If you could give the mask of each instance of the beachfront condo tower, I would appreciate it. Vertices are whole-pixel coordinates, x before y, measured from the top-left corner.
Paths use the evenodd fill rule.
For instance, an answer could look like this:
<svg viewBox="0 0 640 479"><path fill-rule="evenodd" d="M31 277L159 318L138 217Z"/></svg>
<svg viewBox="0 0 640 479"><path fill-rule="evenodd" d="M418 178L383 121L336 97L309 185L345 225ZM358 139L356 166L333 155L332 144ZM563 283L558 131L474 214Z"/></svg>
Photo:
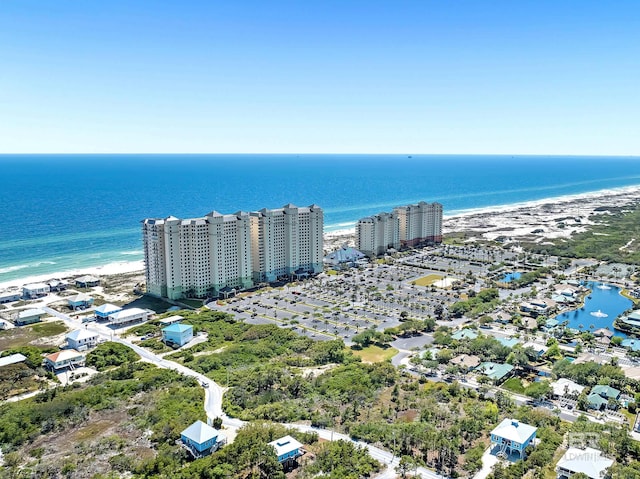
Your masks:
<svg viewBox="0 0 640 479"><path fill-rule="evenodd" d="M254 280L271 282L281 277L300 277L308 274L321 272L323 243L322 239L323 217L322 209L314 205L307 208L298 208L292 205L287 205L281 209L271 210L264 209L257 212L240 212L224 215L214 211L201 218L181 219L173 217L143 220L143 242L145 258L147 291L151 295L173 299L188 297L212 297L253 287Z"/></svg>
<svg viewBox="0 0 640 479"><path fill-rule="evenodd" d="M299 207L289 204L279 209L264 209L251 213L251 227L253 258L253 278L255 282L273 282L282 277L304 277L311 273L322 273L323 245L323 210L315 204L308 207Z"/></svg>
<svg viewBox="0 0 640 479"><path fill-rule="evenodd" d="M442 240L442 218L443 212L441 203L427 203L423 201L418 203L394 208L393 212L399 217L399 234L401 247L413 247L419 244L426 243L440 243Z"/></svg>
<svg viewBox="0 0 640 479"><path fill-rule="evenodd" d="M394 208L391 213L384 213L360 219L356 226L356 243L359 250L370 256L375 256L383 254L390 249L409 248L422 244L436 244L442 242L442 219L443 211L441 203L432 203L420 202L420 203Z"/></svg>
<svg viewBox="0 0 640 479"><path fill-rule="evenodd" d="M381 213L376 215L360 219L356 225L356 239L357 249L369 256L377 256L383 254L392 248L396 249L400 249L399 230L399 219L397 215L393 213Z"/></svg>

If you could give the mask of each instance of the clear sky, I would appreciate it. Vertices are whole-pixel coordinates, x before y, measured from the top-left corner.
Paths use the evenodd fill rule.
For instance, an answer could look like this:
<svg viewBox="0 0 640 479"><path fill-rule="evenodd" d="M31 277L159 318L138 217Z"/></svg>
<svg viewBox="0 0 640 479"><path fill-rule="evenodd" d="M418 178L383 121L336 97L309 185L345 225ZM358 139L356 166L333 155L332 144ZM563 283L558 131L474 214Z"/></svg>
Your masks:
<svg viewBox="0 0 640 479"><path fill-rule="evenodd" d="M640 1L590 0L427 0L405 1L308 0L286 1L5 0L0 2L0 152L152 152L467 153L640 155Z"/></svg>

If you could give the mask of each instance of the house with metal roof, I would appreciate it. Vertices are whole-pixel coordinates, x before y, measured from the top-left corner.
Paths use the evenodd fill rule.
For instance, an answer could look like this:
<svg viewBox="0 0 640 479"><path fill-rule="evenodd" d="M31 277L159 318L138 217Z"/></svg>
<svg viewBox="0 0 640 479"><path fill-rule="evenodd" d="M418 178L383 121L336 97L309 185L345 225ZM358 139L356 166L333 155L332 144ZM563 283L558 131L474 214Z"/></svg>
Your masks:
<svg viewBox="0 0 640 479"><path fill-rule="evenodd" d="M607 385L597 385L592 388L591 393L593 394L597 394L601 396L606 399L612 399L617 400L620 396L620 391L614 388Z"/></svg>
<svg viewBox="0 0 640 479"><path fill-rule="evenodd" d="M121 310L108 316L109 322L113 324L119 324L130 323L138 321L142 322L146 321L151 314L153 314L152 310L143 309L133 307L135 308L130 308Z"/></svg>
<svg viewBox="0 0 640 479"><path fill-rule="evenodd" d="M163 342L180 346L182 346L186 344L193 339L193 326L185 324L179 323L174 323L162 329Z"/></svg>
<svg viewBox="0 0 640 479"><path fill-rule="evenodd" d="M475 370L478 374L482 374L485 375L495 382L500 382L504 379L511 374L514 368L512 365L504 363L484 362L478 366Z"/></svg>
<svg viewBox="0 0 640 479"><path fill-rule="evenodd" d="M284 463L288 461L293 461L303 455L302 444L298 441L289 435L282 437L271 442L268 444L275 449L277 458L280 463Z"/></svg>
<svg viewBox="0 0 640 479"><path fill-rule="evenodd" d="M457 340L469 339L470 340L476 339L479 335L475 330L469 329L462 329L452 334L452 339Z"/></svg>
<svg viewBox="0 0 640 479"><path fill-rule="evenodd" d="M226 443L226 436L218 430L198 420L181 432L181 441L185 447L191 454L195 458L203 457L214 452Z"/></svg>
<svg viewBox="0 0 640 479"><path fill-rule="evenodd" d="M605 477L606 471L613 465L614 460L603 456L601 451L587 447L582 449L571 447L566 451L557 464L556 469L558 479L569 479L575 474L581 473L592 479L601 479Z"/></svg>
<svg viewBox="0 0 640 479"><path fill-rule="evenodd" d="M495 428L491 432L491 443L493 453L499 457L508 457L512 454L517 454L519 458L524 458L526 447L530 445L536 436L537 428L527 424L522 423L514 419L506 418Z"/></svg>
<svg viewBox="0 0 640 479"><path fill-rule="evenodd" d="M99 278L89 275L85 275L74 279L76 287L83 288L99 286L100 282Z"/></svg>
<svg viewBox="0 0 640 479"><path fill-rule="evenodd" d="M101 319L106 320L109 316L123 310L118 306L112 304L106 303L95 308L94 313L97 319Z"/></svg>
<svg viewBox="0 0 640 479"><path fill-rule="evenodd" d="M30 309L19 311L17 316L15 320L15 324L19 326L36 323L41 321L43 316L47 314L45 311L39 308L34 308Z"/></svg>
<svg viewBox="0 0 640 479"><path fill-rule="evenodd" d="M32 284L27 284L22 287L23 297L27 299L32 299L39 298L45 296L50 292L50 288L47 284L41 283L30 283Z"/></svg>
<svg viewBox="0 0 640 479"><path fill-rule="evenodd" d="M504 346L510 348L512 348L516 345L520 343L520 340L516 338L504 338L500 337L502 338L496 338L498 342L499 342Z"/></svg>
<svg viewBox="0 0 640 479"><path fill-rule="evenodd" d="M66 335L67 344L70 349L75 349L81 351L94 347L97 343L99 337L97 333L89 331L85 329L78 329L71 332Z"/></svg>
<svg viewBox="0 0 640 479"><path fill-rule="evenodd" d="M68 298L68 305L71 309L75 310L80 309L85 309L89 307L93 304L94 299L90 296L85 293L80 293L72 297Z"/></svg>
<svg viewBox="0 0 640 479"><path fill-rule="evenodd" d="M9 356L0 357L0 367L6 366L26 361L27 358L22 354L18 353L14 353L16 354L7 355Z"/></svg>

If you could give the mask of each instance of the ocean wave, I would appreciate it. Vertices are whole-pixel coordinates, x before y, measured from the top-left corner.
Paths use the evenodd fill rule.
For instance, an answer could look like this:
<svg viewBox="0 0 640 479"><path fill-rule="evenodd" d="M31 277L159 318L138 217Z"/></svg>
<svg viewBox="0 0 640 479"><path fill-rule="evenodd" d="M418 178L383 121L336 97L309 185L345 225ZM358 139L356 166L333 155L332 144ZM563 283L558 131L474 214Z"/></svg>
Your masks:
<svg viewBox="0 0 640 479"><path fill-rule="evenodd" d="M120 252L121 255L142 255L144 251L140 250L131 250L133 251L128 251Z"/></svg>
<svg viewBox="0 0 640 479"><path fill-rule="evenodd" d="M33 263L16 265L3 268L0 268L0 274L4 274L13 272L29 268L34 268L43 265L51 265L56 264L56 262L50 261L43 261L41 262Z"/></svg>

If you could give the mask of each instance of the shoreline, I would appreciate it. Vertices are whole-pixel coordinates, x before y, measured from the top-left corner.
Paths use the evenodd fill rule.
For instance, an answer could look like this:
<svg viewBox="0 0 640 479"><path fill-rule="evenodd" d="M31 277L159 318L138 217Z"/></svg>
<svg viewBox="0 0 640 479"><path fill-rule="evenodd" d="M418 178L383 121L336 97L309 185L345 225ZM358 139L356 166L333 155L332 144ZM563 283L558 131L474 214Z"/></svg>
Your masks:
<svg viewBox="0 0 640 479"><path fill-rule="evenodd" d="M459 210L443 216L443 229L445 234L464 232L476 234L468 239L478 239L494 240L501 236L537 242L541 242L546 239L565 238L583 230L592 223L588 219L601 207L619 207L640 201L640 185L636 185L554 197L508 204ZM102 276L139 272L144 270L144 260L114 262L103 265L21 277L0 282L0 291L9 288L20 287L24 284L44 281L55 278L62 279L87 274ZM353 245L355 240L355 226L324 232L325 250L330 251L337 249L344 243ZM558 226L562 219L569 219L563 227Z"/></svg>

